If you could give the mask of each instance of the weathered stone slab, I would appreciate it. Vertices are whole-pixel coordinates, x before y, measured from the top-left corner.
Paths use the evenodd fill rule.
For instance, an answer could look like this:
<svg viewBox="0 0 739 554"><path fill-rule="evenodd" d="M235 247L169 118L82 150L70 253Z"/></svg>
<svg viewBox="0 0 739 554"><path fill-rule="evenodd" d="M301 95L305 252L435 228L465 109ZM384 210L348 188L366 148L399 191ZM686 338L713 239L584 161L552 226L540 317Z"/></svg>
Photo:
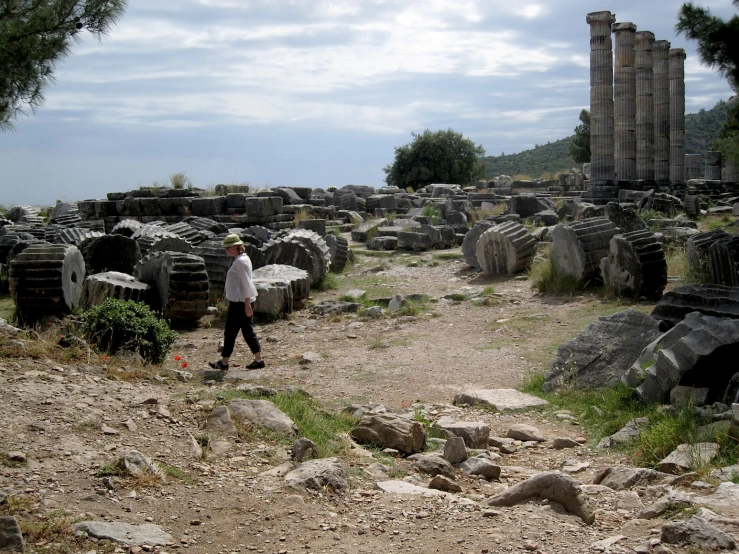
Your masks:
<svg viewBox="0 0 739 554"><path fill-rule="evenodd" d="M25 552L25 544L21 529L19 524L15 517L11 516L0 517L0 552Z"/></svg>
<svg viewBox="0 0 739 554"><path fill-rule="evenodd" d="M440 490L422 487L403 481L396 480L377 482L376 487L386 493L403 495L424 496L438 496L447 498L454 496L449 493Z"/></svg>
<svg viewBox="0 0 739 554"><path fill-rule="evenodd" d="M700 496L695 498L695 503L712 509L721 513L727 517L739 517L739 485L732 482L721 482L717 488L714 494L706 496Z"/></svg>
<svg viewBox="0 0 739 554"><path fill-rule="evenodd" d="M512 389L477 389L463 392L455 396L453 404L458 406L463 404L472 405L483 405L488 406L495 410L500 411L524 409L538 406L547 405L549 401Z"/></svg>
<svg viewBox="0 0 739 554"><path fill-rule="evenodd" d="M460 463L468 459L468 454L463 437L449 437L444 445L443 456L445 460L452 464Z"/></svg>
<svg viewBox="0 0 739 554"><path fill-rule="evenodd" d="M641 429L649 424L649 419L645 417L629 420L624 426L624 427L612 435L602 438L598 445L598 448L609 448L630 442L638 437L641 433Z"/></svg>
<svg viewBox="0 0 739 554"><path fill-rule="evenodd" d="M415 454L411 457L414 461L413 467L419 472L433 476L442 475L451 479L455 477L452 465L445 459L436 455L431 455Z"/></svg>
<svg viewBox="0 0 739 554"><path fill-rule="evenodd" d="M250 400L239 399L231 401L229 405L229 410L231 414L232 418L256 425L262 426L276 431L290 435L294 435L298 433L298 429L294 422L273 403L266 400Z"/></svg>
<svg viewBox="0 0 739 554"><path fill-rule="evenodd" d="M366 242L376 231L380 227L388 225L388 220L385 218L381 218L377 219L372 219L364 222L351 232L351 239L357 242Z"/></svg>
<svg viewBox="0 0 739 554"><path fill-rule="evenodd" d="M224 406L217 406L206 419L205 430L220 436L229 436L234 437L239 435L235 425L230 416L228 407Z"/></svg>
<svg viewBox="0 0 739 554"><path fill-rule="evenodd" d="M442 430L455 436L464 438L465 445L469 448L475 449L480 448L487 449L490 432L489 426L482 422L471 422L457 421L448 417L442 417L433 424L432 428Z"/></svg>
<svg viewBox="0 0 739 554"><path fill-rule="evenodd" d="M544 436L539 429L531 425L525 424L514 424L509 429L506 435L507 437L515 440L528 441L542 442L546 440Z"/></svg>
<svg viewBox="0 0 739 554"><path fill-rule="evenodd" d="M665 473L670 473L674 474L690 470L700 466L707 464L718 455L718 444L702 442L704 443L686 444L677 445L679 446L659 463L657 469Z"/></svg>
<svg viewBox="0 0 739 554"><path fill-rule="evenodd" d="M470 458L459 464L459 468L467 475L482 475L486 480L500 479L501 467L487 459L478 457Z"/></svg>
<svg viewBox="0 0 739 554"><path fill-rule="evenodd" d="M593 484L609 487L614 490L622 490L629 489L636 486L645 486L662 482L672 476L655 470L644 468L633 468L621 466L613 466L601 471L593 480Z"/></svg>
<svg viewBox="0 0 739 554"><path fill-rule="evenodd" d="M164 546L174 542L174 538L157 525L150 524L134 525L123 523L85 521L74 525L75 531L82 531L95 538L112 540L126 546Z"/></svg>
<svg viewBox="0 0 739 554"><path fill-rule="evenodd" d="M351 432L351 437L361 444L373 444L386 448L392 448L404 453L409 454L422 451L426 441L426 430L420 422L389 414L365 414Z"/></svg>
<svg viewBox="0 0 739 554"><path fill-rule="evenodd" d="M600 317L599 320L587 326L576 338L561 346L545 377L544 388L549 391L554 390L564 385L571 385L581 388L597 388L617 385L634 361L646 346L660 335L659 322L640 312L631 309L606 317Z"/></svg>
<svg viewBox="0 0 739 554"><path fill-rule="evenodd" d="M734 540L727 534L711 525L705 520L694 515L690 520L665 523L661 529L661 541L668 544L690 544L695 545L712 550L718 549L733 550L736 545Z"/></svg>
<svg viewBox="0 0 739 554"><path fill-rule="evenodd" d="M287 485L300 490L310 489L322 491L327 489L336 493L340 493L348 490L349 488L345 473L337 458L324 458L304 462L296 469L288 473L285 477L285 482Z"/></svg>

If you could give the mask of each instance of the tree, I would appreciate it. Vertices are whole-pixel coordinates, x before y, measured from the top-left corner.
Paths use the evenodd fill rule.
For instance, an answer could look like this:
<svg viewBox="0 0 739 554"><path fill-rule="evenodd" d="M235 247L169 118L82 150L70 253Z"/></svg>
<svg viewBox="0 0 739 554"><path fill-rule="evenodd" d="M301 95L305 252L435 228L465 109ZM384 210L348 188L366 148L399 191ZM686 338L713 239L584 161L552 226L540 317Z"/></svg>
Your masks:
<svg viewBox="0 0 739 554"><path fill-rule="evenodd" d="M386 174L385 182L389 185L405 189L409 187L415 190L432 183L439 183L469 185L484 175L482 159L485 153L484 148L451 129L432 132L427 128L422 134L411 133L414 139L411 143L395 148L395 158L393 163L383 168Z"/></svg>
<svg viewBox="0 0 739 554"><path fill-rule="evenodd" d="M684 34L687 38L698 42L698 52L702 63L717 70L724 76L735 91L739 91L739 16L733 16L728 22L712 15L708 9L696 6L691 3L687 3L682 5L678 15L678 22L675 27L678 34ZM733 4L739 9L739 0L733 0Z"/></svg>
<svg viewBox="0 0 739 554"><path fill-rule="evenodd" d="M682 4L678 17L676 32L685 34L686 38L698 41L698 50L702 63L717 70L726 78L733 89L739 93L739 16L735 15L727 21L712 15L708 9L695 6L691 3ZM739 165L739 109L736 102L727 111L727 119L721 130L715 147L721 151L724 158ZM733 5L739 9L739 0L733 0Z"/></svg>
<svg viewBox="0 0 739 554"><path fill-rule="evenodd" d="M44 89L54 81L54 70L63 58L69 54L73 42L79 40L84 29L99 40L123 14L126 6L126 0L0 0L0 130L12 130L12 121L25 113L24 108L29 107L34 112L43 102Z"/></svg>
<svg viewBox="0 0 739 554"><path fill-rule="evenodd" d="M591 161L590 138L590 113L587 109L583 109L578 117L582 124L577 126L573 129L575 133L570 142L569 147L569 152L576 163L588 163Z"/></svg>

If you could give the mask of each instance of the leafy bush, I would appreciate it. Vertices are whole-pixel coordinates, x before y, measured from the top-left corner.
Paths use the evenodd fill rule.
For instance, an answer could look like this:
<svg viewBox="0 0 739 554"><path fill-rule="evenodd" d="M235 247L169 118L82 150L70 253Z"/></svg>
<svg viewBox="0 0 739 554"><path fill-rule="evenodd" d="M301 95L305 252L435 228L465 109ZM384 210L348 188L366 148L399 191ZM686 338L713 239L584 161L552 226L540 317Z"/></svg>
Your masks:
<svg viewBox="0 0 739 554"><path fill-rule="evenodd" d="M109 298L103 303L88 310L82 316L89 342L96 343L99 349L114 354L121 349L135 350L148 362L158 364L163 362L178 335L168 327L167 322L160 318L146 305L136 302Z"/></svg>

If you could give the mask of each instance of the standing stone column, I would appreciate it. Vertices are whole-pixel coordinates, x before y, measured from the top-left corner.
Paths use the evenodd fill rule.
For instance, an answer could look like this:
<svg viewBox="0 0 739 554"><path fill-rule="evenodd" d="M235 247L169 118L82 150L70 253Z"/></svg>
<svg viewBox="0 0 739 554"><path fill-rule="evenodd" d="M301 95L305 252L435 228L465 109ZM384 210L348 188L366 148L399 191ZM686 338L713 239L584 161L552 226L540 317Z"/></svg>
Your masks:
<svg viewBox="0 0 739 554"><path fill-rule="evenodd" d="M721 180L725 183L729 183L734 184L739 183L739 168L731 162L726 161L722 164L721 171Z"/></svg>
<svg viewBox="0 0 739 554"><path fill-rule="evenodd" d="M670 107L670 182L675 183L681 183L685 181L685 92L684 65L686 54L683 49L669 49Z"/></svg>
<svg viewBox="0 0 739 554"><path fill-rule="evenodd" d="M654 150L654 78L652 49L655 38L653 33L648 31L638 31L636 35L635 45L636 55L636 166L637 179L653 181L655 177Z"/></svg>
<svg viewBox="0 0 739 554"><path fill-rule="evenodd" d="M704 178L707 180L721 180L721 167L722 163L721 154L719 151L705 151L705 171Z"/></svg>
<svg viewBox="0 0 739 554"><path fill-rule="evenodd" d="M615 36L614 113L614 154L615 178L619 181L632 181L636 179L636 73L635 66L636 62L635 41L636 27L632 22L614 23L611 28Z"/></svg>
<svg viewBox="0 0 739 554"><path fill-rule="evenodd" d="M700 167L702 155L698 154L685 154L685 177L686 181L693 179L700 179Z"/></svg>
<svg viewBox="0 0 739 554"><path fill-rule="evenodd" d="M670 176L669 170L670 166L670 115L669 58L670 42L663 40L653 42L653 58L654 96L655 168L655 181L668 184Z"/></svg>
<svg viewBox="0 0 739 554"><path fill-rule="evenodd" d="M590 184L595 185L602 185L614 179L614 140L613 59L611 32L611 26L615 21L615 16L608 11L588 13L586 21L590 26L591 35L590 42L590 96L591 130L590 141L591 153Z"/></svg>

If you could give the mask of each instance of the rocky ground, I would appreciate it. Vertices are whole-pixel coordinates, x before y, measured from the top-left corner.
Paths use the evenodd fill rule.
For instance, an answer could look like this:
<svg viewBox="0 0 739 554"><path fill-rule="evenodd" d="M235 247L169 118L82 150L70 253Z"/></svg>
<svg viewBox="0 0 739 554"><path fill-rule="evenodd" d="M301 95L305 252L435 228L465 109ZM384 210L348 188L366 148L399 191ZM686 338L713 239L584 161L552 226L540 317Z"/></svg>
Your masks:
<svg viewBox="0 0 739 554"><path fill-rule="evenodd" d="M646 477L621 489L591 484L605 468L630 465L620 454L596 452L593 441L569 414L545 410L506 412L451 406L455 394L471 389L517 388L530 373L544 369L558 347L597 317L625 308L591 295L564 299L536 296L526 279L492 280L470 271L454 250L441 253L378 258L358 255L358 263L338 279L339 289L314 294L313 304L361 288L372 298L424 292L433 298L414 316L368 319L352 315L316 316L307 307L284 320L259 326L267 368L256 371L243 370L252 358L241 339L226 376L208 370L206 361L217 359L216 346L222 332L215 317L182 334L162 368L137 368L134 361L99 356L65 361L62 354L0 358L0 427L0 490L8 496L0 505L0 515L13 514L21 524L30 552L252 552L415 552L475 553L528 551L552 554L570 552L694 552L698 547L663 544L661 527L677 510L649 508L667 494L698 506L702 497L721 516L713 526L739 538L739 501L732 490L715 500L716 484L691 479L646 481ZM453 470L461 492L447 495L386 493L375 484L395 479L426 487L431 477L415 470L413 461L359 448L349 449L339 460L351 488L347 491L293 489L284 485L290 448L267 434L246 433L223 440L203 456L205 422L215 407L228 401L236 387L299 387L331 408L383 404L389 411L414 412L432 422L443 416L488 424L492 436L505 437L513 424L528 424L540 430L543 441L516 442L505 454L493 445L488 453L501 468L501 478L489 481ZM591 525L563 509L561 503L539 499L509 507L486 506L483 501L542 471L563 470L579 482L596 519ZM158 526L172 537L163 546L128 546L73 535L68 523L89 520ZM105 470L133 449L158 462L167 479L106 476ZM555 450L554 438L580 439L581 446ZM491 286L496 292L485 305L475 305L473 297ZM299 363L311 351L312 363Z"/></svg>

